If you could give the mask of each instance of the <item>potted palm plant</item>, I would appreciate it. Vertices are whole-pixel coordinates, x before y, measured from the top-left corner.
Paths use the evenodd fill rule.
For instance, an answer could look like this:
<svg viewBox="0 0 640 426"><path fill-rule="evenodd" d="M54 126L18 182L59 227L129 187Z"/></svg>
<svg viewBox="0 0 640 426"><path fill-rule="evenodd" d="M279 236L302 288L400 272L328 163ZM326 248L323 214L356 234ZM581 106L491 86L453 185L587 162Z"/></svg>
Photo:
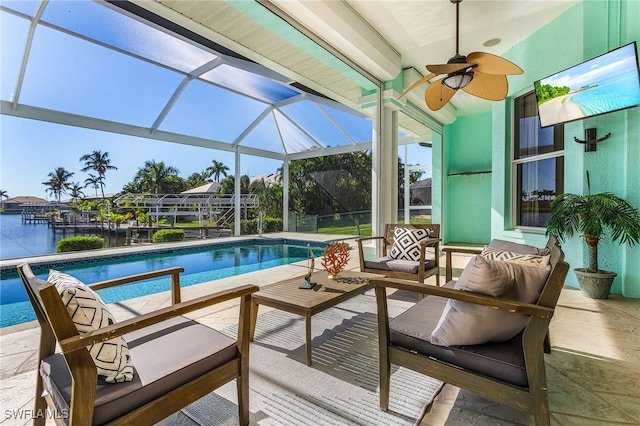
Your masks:
<svg viewBox="0 0 640 426"><path fill-rule="evenodd" d="M616 272L600 270L598 264L598 243L608 229L613 242L626 243L633 245L640 242L640 211L633 206L627 201L609 192L591 194L589 173L586 172L588 195L579 195L568 193L562 194L555 198L551 204L551 215L547 225L547 235L555 236L560 242L565 237L572 237L575 233L583 236L587 246L589 263L588 268L574 268L582 294L588 297L598 299L606 299L609 294Z"/></svg>

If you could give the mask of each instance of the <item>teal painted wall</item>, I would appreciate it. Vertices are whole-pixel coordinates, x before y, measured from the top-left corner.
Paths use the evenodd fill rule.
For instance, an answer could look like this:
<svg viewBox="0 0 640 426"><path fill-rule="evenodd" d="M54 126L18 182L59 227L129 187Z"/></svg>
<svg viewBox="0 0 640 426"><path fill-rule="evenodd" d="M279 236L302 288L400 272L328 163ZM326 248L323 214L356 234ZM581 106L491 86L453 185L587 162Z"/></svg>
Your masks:
<svg viewBox="0 0 640 426"><path fill-rule="evenodd" d="M518 64L525 72L522 76L509 76L510 96L506 101L493 103L491 112L458 118L456 122L445 127L442 162L444 241L472 241L475 237L487 241L491 238L500 238L541 246L547 241L543 231L538 233L514 230L511 218L511 99L533 89L534 81L630 42L640 40L640 2L635 0L587 0L578 4L528 38L505 53L505 57ZM589 169L592 179L592 192L610 191L629 200L635 206L640 208L640 107L571 123L565 125L565 192L587 193L585 171ZM600 267L618 272L612 291L630 297L640 297L640 247L621 246L604 241L600 246ZM586 248L583 239L576 237L563 242L568 261L573 268L586 266ZM596 127L599 136L612 132L610 140L598 145L597 152L585 153L583 147L573 141L574 136L583 139L584 129ZM452 183L447 174L486 169L492 170L489 182ZM565 284L577 287L575 276L570 273ZM482 199L490 200L487 207L482 204ZM469 224L459 229L461 223ZM461 222L462 211L465 222ZM486 160L487 151L491 158Z"/></svg>
<svg viewBox="0 0 640 426"><path fill-rule="evenodd" d="M491 207L491 173L476 173L491 171L492 157L492 151L491 112L458 118L454 124L445 127L444 139L443 188L445 199L443 206L446 219L444 223L443 236L443 242L487 243L490 239Z"/></svg>

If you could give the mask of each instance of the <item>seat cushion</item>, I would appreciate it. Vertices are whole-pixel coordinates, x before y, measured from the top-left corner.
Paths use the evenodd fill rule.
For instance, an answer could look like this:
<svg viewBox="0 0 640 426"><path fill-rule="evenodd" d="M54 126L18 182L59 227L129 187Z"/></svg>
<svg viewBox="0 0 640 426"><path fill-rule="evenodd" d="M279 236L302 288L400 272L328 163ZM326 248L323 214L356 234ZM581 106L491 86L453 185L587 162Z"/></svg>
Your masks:
<svg viewBox="0 0 640 426"><path fill-rule="evenodd" d="M102 380L98 381L94 419L94 424L101 424L116 418L190 381L236 357L236 341L211 328L183 317L177 317L126 335L135 369L134 381L109 385ZM55 354L42 361L40 371L44 381L46 390L51 394L59 409L68 408L71 394L71 378L62 354Z"/></svg>
<svg viewBox="0 0 640 426"><path fill-rule="evenodd" d="M455 345L474 345L494 341L507 341L524 329L531 317L520 314L516 314L493 308L452 299L448 301L441 317L431 336L430 343L446 346ZM500 297L530 303L536 303L550 272L550 267L539 267L525 266L509 262L488 260L476 255L468 264L453 288L495 297Z"/></svg>
<svg viewBox="0 0 640 426"><path fill-rule="evenodd" d="M50 270L47 280L55 286L75 326L80 333L88 333L115 323L115 318L97 293L76 278L60 271ZM98 376L108 383L114 383L132 381L134 373L132 362L126 340L122 336L102 342L87 347L97 368Z"/></svg>
<svg viewBox="0 0 640 426"><path fill-rule="evenodd" d="M429 341L431 335L436 326L447 303L447 299L435 296L428 296L408 310L394 319L390 323L390 340L391 344L411 350L423 355L518 386L527 387L528 383L522 348L522 333L505 342L492 342L478 345L446 346L433 345ZM450 282L446 287L452 287Z"/></svg>
<svg viewBox="0 0 640 426"><path fill-rule="evenodd" d="M402 272L410 274L417 274L418 272L420 261L414 261L390 258L392 257L388 256L364 261L366 269L374 269L391 271ZM435 259L425 259L425 271L435 267Z"/></svg>
<svg viewBox="0 0 640 426"><path fill-rule="evenodd" d="M421 254L421 242L430 236L430 229L408 228L396 227L394 231L394 239L390 255L390 257L398 260L419 261Z"/></svg>

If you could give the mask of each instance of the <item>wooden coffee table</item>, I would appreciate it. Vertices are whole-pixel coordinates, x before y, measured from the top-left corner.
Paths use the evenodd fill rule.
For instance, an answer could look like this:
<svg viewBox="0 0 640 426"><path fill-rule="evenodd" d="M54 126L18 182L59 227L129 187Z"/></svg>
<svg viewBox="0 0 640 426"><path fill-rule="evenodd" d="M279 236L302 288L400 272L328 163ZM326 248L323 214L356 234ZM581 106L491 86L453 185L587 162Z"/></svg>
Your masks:
<svg viewBox="0 0 640 426"><path fill-rule="evenodd" d="M298 289L299 285L304 282L304 276L289 279L278 282L252 294L252 309L250 335L250 340L253 341L259 304L305 317L306 339L306 364L310 366L312 362L311 353L311 317L316 314L336 305L355 296L365 292L373 287L367 280L374 278L383 278L384 275L352 271L344 271L339 275L346 280L351 279L355 281L364 281L354 283L328 279L327 273L323 271L315 271L310 279L318 284L313 289Z"/></svg>

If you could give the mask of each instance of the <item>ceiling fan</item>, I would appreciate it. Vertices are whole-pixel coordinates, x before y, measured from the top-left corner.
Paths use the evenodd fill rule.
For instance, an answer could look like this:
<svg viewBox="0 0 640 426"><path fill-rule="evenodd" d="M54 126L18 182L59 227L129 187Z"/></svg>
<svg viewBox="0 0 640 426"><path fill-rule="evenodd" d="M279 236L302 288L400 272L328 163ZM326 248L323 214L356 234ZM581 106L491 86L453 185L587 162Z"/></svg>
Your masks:
<svg viewBox="0 0 640 426"><path fill-rule="evenodd" d="M504 100L508 92L508 84L506 75L522 74L523 70L511 62L501 57L486 52L473 52L466 56L459 55L459 5L463 0L449 0L456 5L456 55L445 64L426 65L427 69L430 73L417 81L404 91L401 96L405 95L419 85L437 77L442 77L432 82L425 91L425 102L431 110L436 111L443 107L459 89L480 98L495 101Z"/></svg>

